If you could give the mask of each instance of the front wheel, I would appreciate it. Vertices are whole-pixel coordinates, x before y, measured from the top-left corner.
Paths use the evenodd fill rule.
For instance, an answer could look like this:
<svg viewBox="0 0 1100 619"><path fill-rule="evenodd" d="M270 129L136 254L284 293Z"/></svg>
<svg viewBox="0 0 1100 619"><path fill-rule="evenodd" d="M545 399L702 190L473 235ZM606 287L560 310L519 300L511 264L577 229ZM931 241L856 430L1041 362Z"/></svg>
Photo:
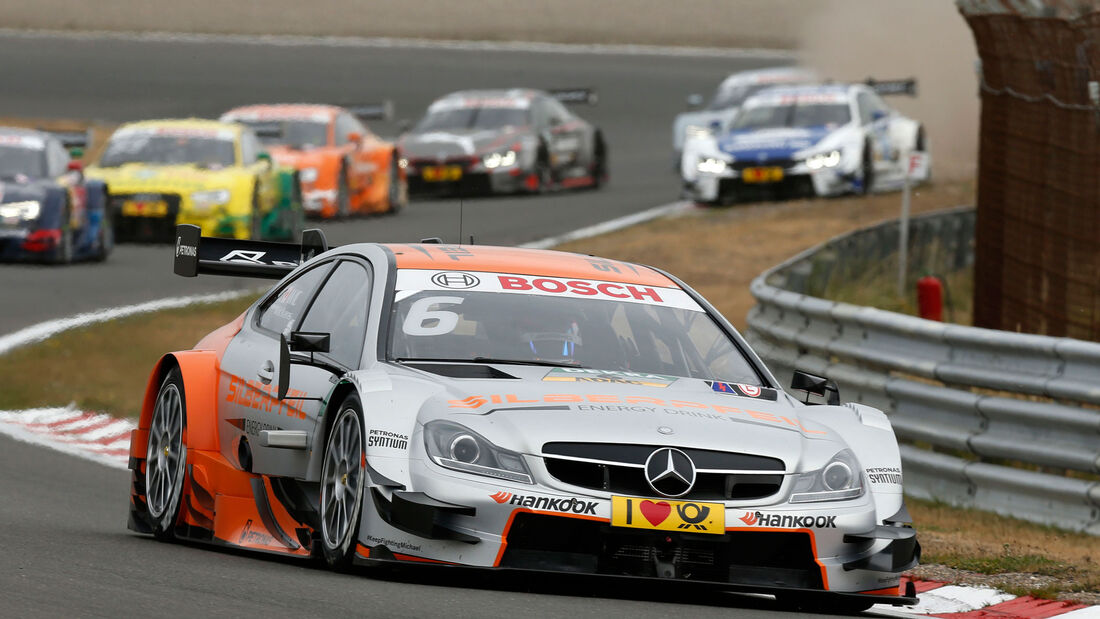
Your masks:
<svg viewBox="0 0 1100 619"><path fill-rule="evenodd" d="M251 208L250 221L250 240L263 240L263 214L262 214L257 193L254 191Z"/></svg>
<svg viewBox="0 0 1100 619"><path fill-rule="evenodd" d="M150 426L146 454L145 497L154 535L160 540L171 540L174 536L174 525L179 513L186 465L187 448L183 440L184 430L186 426L185 401L182 377L178 368L174 368L168 373L159 390Z"/></svg>
<svg viewBox="0 0 1100 619"><path fill-rule="evenodd" d="M358 397L354 394L348 396L341 405L330 430L323 457L320 504L321 542L324 562L331 567L344 568L350 565L355 549L363 497L365 472L363 468L364 449L362 425L362 406Z"/></svg>
<svg viewBox="0 0 1100 619"><path fill-rule="evenodd" d="M109 209L105 207L103 216L101 220L97 238L97 250L93 258L96 262L102 262L106 260L114 247L114 234L113 223L111 219Z"/></svg>
<svg viewBox="0 0 1100 619"><path fill-rule="evenodd" d="M51 257L51 261L56 264L68 264L72 262L74 254L73 232L71 226L71 211L69 205L66 203L59 226L59 234L58 243Z"/></svg>
<svg viewBox="0 0 1100 619"><path fill-rule="evenodd" d="M874 164L873 151L871 146L868 142L864 147L861 163L861 181L860 194L865 195L871 194L872 188L874 181Z"/></svg>

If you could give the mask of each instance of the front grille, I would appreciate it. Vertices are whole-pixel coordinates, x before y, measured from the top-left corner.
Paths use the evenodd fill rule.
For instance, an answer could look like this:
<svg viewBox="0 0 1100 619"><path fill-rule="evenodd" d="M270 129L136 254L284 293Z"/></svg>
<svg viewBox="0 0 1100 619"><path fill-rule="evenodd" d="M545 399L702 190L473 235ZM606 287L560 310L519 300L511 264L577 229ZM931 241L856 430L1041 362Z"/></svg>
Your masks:
<svg viewBox="0 0 1100 619"><path fill-rule="evenodd" d="M739 531L718 535L710 535L617 528L601 522L538 514L518 513L506 535L507 544L501 563L502 567L557 570L599 574L653 577L662 576L682 579L747 585L822 588L820 569L815 562L809 533L804 532L763 532Z"/></svg>
<svg viewBox="0 0 1100 619"><path fill-rule="evenodd" d="M795 160L788 158L760 161L736 161L728 165L733 170L740 172L747 168L756 167L780 167L786 170L797 164Z"/></svg>
<svg viewBox="0 0 1100 619"><path fill-rule="evenodd" d="M544 444L543 457L549 474L563 483L594 490L599 490L620 494L650 496L654 493L645 478L644 464L652 452L661 446L647 445L557 442ZM697 469L696 481L691 491L681 498L688 500L737 500L760 499L776 494L782 486L784 465L783 460L759 455L684 448L684 452L691 458Z"/></svg>
<svg viewBox="0 0 1100 619"><path fill-rule="evenodd" d="M807 175L797 175L793 176L785 176L783 180L775 183L745 183L739 178L719 178L718 200L724 203L733 202L737 203L771 200L778 200L814 197L816 194L811 177Z"/></svg>

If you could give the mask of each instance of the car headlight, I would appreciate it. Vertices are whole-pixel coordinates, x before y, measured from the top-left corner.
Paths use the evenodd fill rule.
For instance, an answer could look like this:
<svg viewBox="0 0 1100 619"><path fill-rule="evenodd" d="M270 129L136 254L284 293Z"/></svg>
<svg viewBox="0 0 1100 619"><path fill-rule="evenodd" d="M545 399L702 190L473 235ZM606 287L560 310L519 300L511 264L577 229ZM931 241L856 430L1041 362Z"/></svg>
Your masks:
<svg viewBox="0 0 1100 619"><path fill-rule="evenodd" d="M802 503L844 500L862 496L864 489L861 468L853 453L847 449L839 452L821 469L796 475L789 503Z"/></svg>
<svg viewBox="0 0 1100 619"><path fill-rule="evenodd" d="M806 159L806 165L812 170L835 167L839 165L841 161L841 153L838 149L825 153L819 153L811 156Z"/></svg>
<svg viewBox="0 0 1100 619"><path fill-rule="evenodd" d="M318 172L317 168L310 167L301 169L299 173L299 178L302 183L312 183L316 181L318 177Z"/></svg>
<svg viewBox="0 0 1100 619"><path fill-rule="evenodd" d="M517 158L517 154L515 150L509 150L503 153L493 153L483 158L483 166L488 169L493 169L515 165Z"/></svg>
<svg viewBox="0 0 1100 619"><path fill-rule="evenodd" d="M446 468L463 472L505 480L530 484L534 483L521 454L500 448L475 432L461 425L447 421L437 420L424 425L424 435L427 452L434 462Z"/></svg>
<svg viewBox="0 0 1100 619"><path fill-rule="evenodd" d="M695 137L701 137L711 135L712 132L710 126L694 125L688 124L684 130L684 136L686 140Z"/></svg>
<svg viewBox="0 0 1100 619"><path fill-rule="evenodd" d="M706 173L719 174L725 171L727 167L727 164L725 160L717 158L706 158L700 157L696 165L697 171Z"/></svg>
<svg viewBox="0 0 1100 619"><path fill-rule="evenodd" d="M192 202L196 207L205 208L221 205L228 203L230 199L230 190L220 189L218 190L201 191L192 193L190 197Z"/></svg>
<svg viewBox="0 0 1100 619"><path fill-rule="evenodd" d="M39 201L19 201L0 205L0 218L5 219L19 219L27 221L36 219L40 213L41 207Z"/></svg>

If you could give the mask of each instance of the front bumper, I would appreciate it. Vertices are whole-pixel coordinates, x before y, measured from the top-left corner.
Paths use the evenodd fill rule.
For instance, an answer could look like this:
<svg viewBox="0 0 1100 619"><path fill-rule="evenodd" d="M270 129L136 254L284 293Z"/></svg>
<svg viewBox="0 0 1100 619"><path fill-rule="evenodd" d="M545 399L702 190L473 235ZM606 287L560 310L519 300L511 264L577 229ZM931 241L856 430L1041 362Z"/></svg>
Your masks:
<svg viewBox="0 0 1100 619"><path fill-rule="evenodd" d="M753 506L725 502L725 529L720 535L611 526L611 498L586 491L567 493L545 487L493 482L455 474L415 459L409 463L417 492L372 490L374 507L367 506L360 534L359 561L397 558L487 568L532 570L706 583L733 590L773 593L799 591L874 597L877 603L898 604L916 603L899 589L901 571L915 564L920 552L913 536L902 542L894 527L877 527L873 502L869 495L841 503Z"/></svg>
<svg viewBox="0 0 1100 619"><path fill-rule="evenodd" d="M505 194L538 190L538 179L533 173L518 166L488 171L478 166L464 165L461 178L456 180L436 181L426 181L418 166L411 165L407 170L408 190L410 194L419 195L472 196L494 194Z"/></svg>
<svg viewBox="0 0 1100 619"><path fill-rule="evenodd" d="M14 227L2 226L0 230L0 261L6 261L39 260L50 257L57 248L60 242L60 231L55 229L45 229L33 230L29 227Z"/></svg>
<svg viewBox="0 0 1100 619"><path fill-rule="evenodd" d="M684 178L684 196L697 202L714 203L724 203L834 196L856 191L854 175L836 168L810 171L804 164L784 168L783 180L772 182L745 182L739 171L730 169L718 174L696 171L693 178Z"/></svg>

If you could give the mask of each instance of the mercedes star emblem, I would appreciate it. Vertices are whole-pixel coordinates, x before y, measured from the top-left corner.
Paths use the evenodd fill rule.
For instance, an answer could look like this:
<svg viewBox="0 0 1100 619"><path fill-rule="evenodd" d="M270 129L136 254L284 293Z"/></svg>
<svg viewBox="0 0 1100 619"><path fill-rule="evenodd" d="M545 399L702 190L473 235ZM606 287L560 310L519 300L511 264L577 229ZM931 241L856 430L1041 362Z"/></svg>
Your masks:
<svg viewBox="0 0 1100 619"><path fill-rule="evenodd" d="M695 482L696 474L694 463L683 451L673 448L661 448L654 451L648 458L645 464L645 474L647 482L653 490L666 497L678 497L687 494L692 488Z"/></svg>

